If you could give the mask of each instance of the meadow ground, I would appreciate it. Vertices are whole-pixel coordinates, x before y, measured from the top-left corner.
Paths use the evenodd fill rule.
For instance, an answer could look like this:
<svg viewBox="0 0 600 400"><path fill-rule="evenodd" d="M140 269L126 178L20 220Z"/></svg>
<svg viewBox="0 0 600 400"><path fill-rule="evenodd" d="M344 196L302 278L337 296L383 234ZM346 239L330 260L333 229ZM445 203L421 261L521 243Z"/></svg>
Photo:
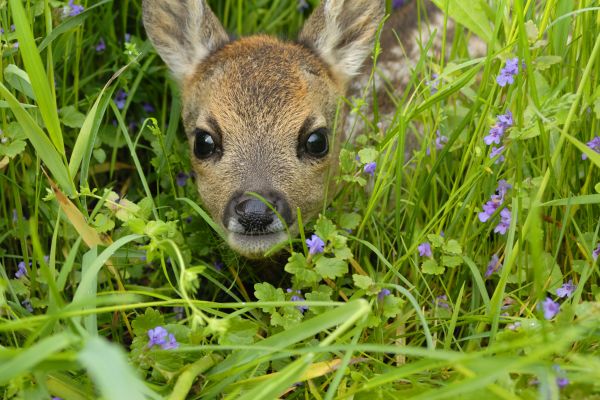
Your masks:
<svg viewBox="0 0 600 400"><path fill-rule="evenodd" d="M174 84L143 33L140 1L1 0L0 163L0 392L2 399L83 399L202 398L429 399L455 398L516 399L600 398L600 278L597 259L600 252L600 8L597 0L489 1L435 0L448 16L460 24L453 36L442 34L442 57L428 54L431 43L424 40L406 92L385 88L398 108L382 130L376 106L370 115L362 99L347 99L351 110L366 126L342 150L338 193L317 221L307 221L300 235L269 268L285 272L277 281L261 282L262 274L226 248L198 203L179 117L181 107ZM261 31L293 38L317 0L213 0L211 6L232 33L242 35ZM487 43L488 53L479 59L469 55L469 36L477 35ZM305 245L314 233L324 241L324 249ZM426 30L428 17L422 12L420 22Z"/></svg>

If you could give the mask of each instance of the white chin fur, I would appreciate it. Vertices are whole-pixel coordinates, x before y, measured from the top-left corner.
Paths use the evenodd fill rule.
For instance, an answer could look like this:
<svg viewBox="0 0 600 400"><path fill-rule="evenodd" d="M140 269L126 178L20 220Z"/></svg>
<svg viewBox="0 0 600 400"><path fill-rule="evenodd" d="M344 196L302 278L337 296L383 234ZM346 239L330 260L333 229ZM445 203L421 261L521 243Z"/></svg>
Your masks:
<svg viewBox="0 0 600 400"><path fill-rule="evenodd" d="M253 235L253 236L229 231L228 233L227 242L232 249L246 257L251 258L262 258L266 252L274 246L288 240L287 232L283 231L260 235Z"/></svg>

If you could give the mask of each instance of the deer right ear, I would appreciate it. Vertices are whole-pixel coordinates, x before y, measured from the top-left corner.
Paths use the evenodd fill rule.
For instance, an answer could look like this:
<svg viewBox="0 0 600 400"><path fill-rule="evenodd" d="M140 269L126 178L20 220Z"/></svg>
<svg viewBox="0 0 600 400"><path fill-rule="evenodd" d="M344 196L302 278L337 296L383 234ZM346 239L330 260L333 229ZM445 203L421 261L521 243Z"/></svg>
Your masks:
<svg viewBox="0 0 600 400"><path fill-rule="evenodd" d="M181 81L187 76L193 74L197 66L213 52L229 42L229 38L223 27L204 0L143 0L143 20L146 31L158 53L171 70L176 78Z"/></svg>

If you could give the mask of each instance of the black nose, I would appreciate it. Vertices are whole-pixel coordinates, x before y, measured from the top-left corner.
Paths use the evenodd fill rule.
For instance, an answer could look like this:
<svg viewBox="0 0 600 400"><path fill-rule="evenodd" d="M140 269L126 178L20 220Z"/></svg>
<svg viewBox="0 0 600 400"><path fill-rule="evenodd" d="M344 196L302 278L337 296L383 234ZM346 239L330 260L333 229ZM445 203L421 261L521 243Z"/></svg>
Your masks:
<svg viewBox="0 0 600 400"><path fill-rule="evenodd" d="M261 194L257 193L262 199L250 194L244 194L235 196L230 201L226 215L225 226L229 226L231 217L235 219L243 229L245 234L262 234L271 233L282 230L282 224L274 224L278 219L277 213L280 215L285 223L289 224L291 217L290 209L286 200L280 195L276 193Z"/></svg>
<svg viewBox="0 0 600 400"><path fill-rule="evenodd" d="M275 214L272 209L268 207L268 205L257 199L251 198L253 199L247 199L240 202L234 207L239 222L247 232L255 233L264 232L273 221L275 217Z"/></svg>

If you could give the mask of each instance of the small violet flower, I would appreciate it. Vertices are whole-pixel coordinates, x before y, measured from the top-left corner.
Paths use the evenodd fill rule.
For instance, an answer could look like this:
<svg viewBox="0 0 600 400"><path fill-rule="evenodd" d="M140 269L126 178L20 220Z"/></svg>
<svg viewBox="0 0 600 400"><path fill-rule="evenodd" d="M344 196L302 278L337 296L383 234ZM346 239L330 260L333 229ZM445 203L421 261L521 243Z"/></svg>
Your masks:
<svg viewBox="0 0 600 400"><path fill-rule="evenodd" d="M117 93L114 100L116 105L119 110L123 110L125 106L128 95L123 89L120 89Z"/></svg>
<svg viewBox="0 0 600 400"><path fill-rule="evenodd" d="M131 34L129 33L125 33L124 39L126 43L130 43L131 39Z"/></svg>
<svg viewBox="0 0 600 400"><path fill-rule="evenodd" d="M559 303L555 302L549 297L547 297L545 301L542 304L543 311L544 313L544 317L546 320L550 320L558 313L560 309L560 305Z"/></svg>
<svg viewBox="0 0 600 400"><path fill-rule="evenodd" d="M298 12L303 12L309 8L309 5L306 0L298 0L297 3L297 8Z"/></svg>
<svg viewBox="0 0 600 400"><path fill-rule="evenodd" d="M369 162L371 163L367 163L364 167L364 173L374 176L377 165L376 162Z"/></svg>
<svg viewBox="0 0 600 400"><path fill-rule="evenodd" d="M382 303L385 299L385 297L389 296L391 293L391 291L387 289L384 288L378 293L377 298L378 302Z"/></svg>
<svg viewBox="0 0 600 400"><path fill-rule="evenodd" d="M191 176L184 172L179 172L176 177L176 182L179 187L185 187L188 179L191 178L189 177Z"/></svg>
<svg viewBox="0 0 600 400"><path fill-rule="evenodd" d="M501 153L505 150L505 146L496 147L494 146L491 151L490 155L490 159L495 159L493 158L498 157L495 162L496 165L505 161L505 156Z"/></svg>
<svg viewBox="0 0 600 400"><path fill-rule="evenodd" d="M407 0L392 0L392 7L393 9L397 9L401 7L407 3Z"/></svg>
<svg viewBox="0 0 600 400"><path fill-rule="evenodd" d="M304 297L302 296L302 292L299 290L295 290L295 291L290 288L286 289L287 293L295 293L291 296L290 300L294 302L303 301L305 301ZM302 314L310 308L307 306L296 306L297 310L298 309Z"/></svg>
<svg viewBox="0 0 600 400"><path fill-rule="evenodd" d="M103 38L100 38L100 39L95 48L96 52L102 52L106 50L106 44Z"/></svg>
<svg viewBox="0 0 600 400"><path fill-rule="evenodd" d="M68 7L68 16L72 17L76 16L80 14L84 11L84 7L80 5L76 5L74 4L74 0L69 0Z"/></svg>
<svg viewBox="0 0 600 400"><path fill-rule="evenodd" d="M514 76L519 73L519 59L517 58L507 59L506 62L505 67L501 69L500 73L496 79L499 86L504 87L513 83L514 83Z"/></svg>
<svg viewBox="0 0 600 400"><path fill-rule="evenodd" d="M159 346L164 350L176 349L179 345L176 340L173 334L169 334L165 328L161 326L158 326L153 329L148 330L148 335L149 339L148 347Z"/></svg>
<svg viewBox="0 0 600 400"><path fill-rule="evenodd" d="M149 339L148 347L152 347L156 345L161 345L165 343L168 334L167 330L163 327L162 326L158 326L153 329L149 329L147 333L150 340Z"/></svg>
<svg viewBox="0 0 600 400"><path fill-rule="evenodd" d="M441 308L450 309L450 306L448 302L447 301L447 296L445 295L441 295L436 297L436 305Z"/></svg>
<svg viewBox="0 0 600 400"><path fill-rule="evenodd" d="M19 279L27 275L27 270L26 265L24 261L22 261L18 263L18 269L16 273L15 274L15 278Z"/></svg>
<svg viewBox="0 0 600 400"><path fill-rule="evenodd" d="M21 304L25 309L31 313L34 311L31 303L29 299L26 299L22 301Z"/></svg>
<svg viewBox="0 0 600 400"><path fill-rule="evenodd" d="M499 262L499 258L497 254L494 254L491 259L487 267L487 269L485 273L485 278L489 277L494 273L501 269L503 265Z"/></svg>
<svg viewBox="0 0 600 400"><path fill-rule="evenodd" d="M501 219L500 223L495 227L494 232L494 233L498 233L502 235L506 234L506 232L510 226L511 220L511 212L509 209L505 208L500 212Z"/></svg>
<svg viewBox="0 0 600 400"><path fill-rule="evenodd" d="M596 153L600 153L600 136L597 136L586 144L591 149L595 151ZM586 160L588 157L584 152L581 157L583 159L581 160Z"/></svg>
<svg viewBox="0 0 600 400"><path fill-rule="evenodd" d="M577 286L573 284L572 280L570 280L566 283L564 283L561 287L556 290L556 293L559 298L567 298L571 296L577 287Z"/></svg>
<svg viewBox="0 0 600 400"><path fill-rule="evenodd" d="M513 126L514 122L512 113L509 110L506 114L502 114L497 116L496 124L490 129L488 136L484 137L484 143L489 146L494 143L499 145L507 129Z"/></svg>
<svg viewBox="0 0 600 400"><path fill-rule="evenodd" d="M559 388L562 389L569 384L569 382L568 378L564 377L564 371L558 365L554 365L553 368L558 376L556 379L556 383Z"/></svg>
<svg viewBox="0 0 600 400"><path fill-rule="evenodd" d="M440 83L438 74L435 74L435 73L431 75L432 80L426 82L426 85L430 87L430 92L432 95L437 93L439 88L439 85Z"/></svg>
<svg viewBox="0 0 600 400"><path fill-rule="evenodd" d="M149 103L144 103L142 106L144 112L148 113L152 113L156 111L153 105Z"/></svg>
<svg viewBox="0 0 600 400"><path fill-rule="evenodd" d="M592 255L594 260L597 260L600 255L600 242L599 242L596 248L593 252Z"/></svg>
<svg viewBox="0 0 600 400"><path fill-rule="evenodd" d="M425 243L421 243L418 247L419 255L422 257L432 257L432 252L431 245L427 242L423 242Z"/></svg>
<svg viewBox="0 0 600 400"><path fill-rule="evenodd" d="M168 334L168 339L164 342L166 343L161 344L161 348L164 350L178 349L179 345L179 344L173 334Z"/></svg>
<svg viewBox="0 0 600 400"><path fill-rule="evenodd" d="M316 254L323 253L324 251L325 244L323 240L318 236L314 234L313 234L311 238L310 239L306 239L306 245L308 246L310 255L314 255Z"/></svg>

